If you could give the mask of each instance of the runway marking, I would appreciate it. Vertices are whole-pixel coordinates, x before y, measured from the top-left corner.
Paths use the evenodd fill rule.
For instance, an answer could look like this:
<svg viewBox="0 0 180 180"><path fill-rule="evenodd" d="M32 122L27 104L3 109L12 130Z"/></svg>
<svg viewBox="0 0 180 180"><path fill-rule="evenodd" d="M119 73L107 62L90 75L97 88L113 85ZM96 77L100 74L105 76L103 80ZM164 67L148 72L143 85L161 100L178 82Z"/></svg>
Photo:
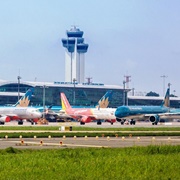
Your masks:
<svg viewBox="0 0 180 180"><path fill-rule="evenodd" d="M46 146L58 146L62 147L60 146L65 147L70 146L74 146L79 147L77 146L82 147L94 147L103 148L107 148L110 146L105 146L91 145L86 145L72 144L67 144L61 143L63 144L57 143L46 143L42 142L44 143L36 142L28 142L30 141L26 142L24 141L22 145L21 141L8 141L6 142L11 142L15 143L20 146L25 146L29 144L29 145L33 145Z"/></svg>
<svg viewBox="0 0 180 180"><path fill-rule="evenodd" d="M140 137L140 140L138 137L134 136L135 137L127 137L123 138L119 137L118 138L114 137L108 137L110 138L102 137L98 137L98 141L132 141L136 140L141 141L147 141L147 142L152 140L153 139L152 138L148 138ZM171 139L167 138L167 139L156 138L154 139L153 140L156 141L162 141L160 140L165 141L180 141L180 139L176 139L170 138ZM86 138L78 137L74 140L79 141L77 140L81 141L84 140L88 141L88 139ZM94 137L90 137L88 138L93 138L93 139L90 140L93 140L94 139ZM97 140L96 136L95 139L95 140Z"/></svg>
<svg viewBox="0 0 180 180"><path fill-rule="evenodd" d="M43 139L40 138L35 140L31 139L14 139L16 140L10 139L0 139L1 141L13 143L16 146L23 146L21 147L29 146L33 148L38 147L43 147L41 146L48 147L60 147L64 148L69 147L73 148L78 147L85 147L104 148L116 147L129 146L139 145L146 144L154 144L152 145L159 144L179 144L180 142L180 138L178 137L166 137L161 138L157 137L140 137L140 139L134 136L135 137L127 137L123 139L120 136L119 138L113 137L107 139L106 137L102 138L103 137L98 138L98 142L94 137L90 137L86 139L84 137L80 137L76 139L72 138L74 137L64 139L62 138L54 139L53 142L48 139L50 138Z"/></svg>
<svg viewBox="0 0 180 180"><path fill-rule="evenodd" d="M68 131L52 130L0 130L0 133L18 133L22 132L23 134L23 132L30 133L28 132L37 133L47 132L52 133L116 133L114 134L119 133L131 133L129 134L136 133L179 133L180 131L176 130L178 131L167 131L163 130L155 131L157 130L153 131L152 130L150 131L140 131L142 130L136 131L125 131L119 130L113 131L115 130L111 130L103 131L105 130L98 131L100 130L84 131Z"/></svg>

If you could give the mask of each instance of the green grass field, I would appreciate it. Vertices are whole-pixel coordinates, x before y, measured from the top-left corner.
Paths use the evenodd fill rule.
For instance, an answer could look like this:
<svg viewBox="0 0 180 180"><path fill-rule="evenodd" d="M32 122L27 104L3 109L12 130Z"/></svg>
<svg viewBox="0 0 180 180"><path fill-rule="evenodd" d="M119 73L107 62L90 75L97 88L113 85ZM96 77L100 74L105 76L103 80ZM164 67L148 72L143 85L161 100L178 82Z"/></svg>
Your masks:
<svg viewBox="0 0 180 180"><path fill-rule="evenodd" d="M180 166L180 146L148 146L146 147L115 148L104 148L100 149L92 148L63 149L39 150L21 150L10 148L4 150L0 150L0 179L3 180L70 180L179 180L180 176L179 172Z"/></svg>
<svg viewBox="0 0 180 180"><path fill-rule="evenodd" d="M31 138L35 136L40 137L47 137L50 135L53 137L63 137L65 134L67 137L71 137L75 136L79 137L90 136L88 137L103 136L101 135L115 137L116 135L121 136L128 136L131 134L134 136L180 136L180 127L158 127L154 128L150 127L143 128L143 127L123 128L103 128L95 127L97 128L85 127L78 127L74 126L71 131L60 131L58 126L0 126L0 138L5 138L3 137L7 136L11 138L16 138L20 136L20 135L24 137L25 138ZM27 132L13 132L13 129L14 130L27 130ZM40 130L46 132L28 132L28 129L30 131L36 131ZM7 131L5 130L11 130L12 132L4 132L2 131ZM99 132L94 132L94 131L98 131Z"/></svg>

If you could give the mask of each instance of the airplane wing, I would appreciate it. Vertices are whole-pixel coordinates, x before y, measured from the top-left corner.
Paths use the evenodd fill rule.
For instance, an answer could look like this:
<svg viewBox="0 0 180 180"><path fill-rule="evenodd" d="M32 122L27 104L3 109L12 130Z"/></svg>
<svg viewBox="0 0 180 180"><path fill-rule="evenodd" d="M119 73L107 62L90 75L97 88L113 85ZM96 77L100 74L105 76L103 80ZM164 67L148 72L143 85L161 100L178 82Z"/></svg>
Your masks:
<svg viewBox="0 0 180 180"><path fill-rule="evenodd" d="M159 118L166 119L175 119L173 118L177 119L175 118L180 118L180 112L165 112L167 113L163 113L151 114L145 114L144 117L146 118L150 118L152 116L158 116Z"/></svg>
<svg viewBox="0 0 180 180"><path fill-rule="evenodd" d="M143 115L146 116L144 117L150 120L153 124L157 124L160 120L161 119L166 119L171 120L176 119L180 119L180 112L168 112L164 113L152 114L147 114Z"/></svg>
<svg viewBox="0 0 180 180"><path fill-rule="evenodd" d="M94 119L92 118L97 119L97 116L95 115L87 115L89 116L83 115L69 115L72 116L76 116L77 118L81 118L86 117L91 118Z"/></svg>
<svg viewBox="0 0 180 180"><path fill-rule="evenodd" d="M54 116L57 118L72 118L72 116L65 113L58 113L53 111L52 111L45 112L45 115Z"/></svg>
<svg viewBox="0 0 180 180"><path fill-rule="evenodd" d="M180 112L166 112L168 113L163 113L159 114L160 118L165 119L176 119L180 118Z"/></svg>
<svg viewBox="0 0 180 180"><path fill-rule="evenodd" d="M157 114L146 114L142 115L142 117L147 118L151 117L152 116L159 115Z"/></svg>
<svg viewBox="0 0 180 180"><path fill-rule="evenodd" d="M68 115L75 119L82 122L87 123L88 122L92 122L92 121L97 119L97 116L95 115L80 115L76 114L78 115L70 114Z"/></svg>
<svg viewBox="0 0 180 180"><path fill-rule="evenodd" d="M7 113L9 114L0 114L0 116L7 116L12 117L17 116L17 114Z"/></svg>

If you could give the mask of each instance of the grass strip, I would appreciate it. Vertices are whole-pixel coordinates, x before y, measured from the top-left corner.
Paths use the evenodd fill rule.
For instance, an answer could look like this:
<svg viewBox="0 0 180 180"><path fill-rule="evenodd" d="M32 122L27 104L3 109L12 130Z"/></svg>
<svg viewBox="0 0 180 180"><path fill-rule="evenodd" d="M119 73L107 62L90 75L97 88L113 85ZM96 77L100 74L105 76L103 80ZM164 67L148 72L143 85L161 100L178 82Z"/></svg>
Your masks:
<svg viewBox="0 0 180 180"><path fill-rule="evenodd" d="M79 137L83 137L87 136L90 137L94 137L98 136L100 137L104 136L105 137L110 136L108 137L125 136L180 136L180 132L144 132L125 132L121 131L123 132L102 132L104 133L98 132L13 132L6 132L0 133L0 138L6 138L4 137L13 138L17 138L21 136L24 138L33 138L34 136L38 137L42 137L47 138L48 136L55 137L61 137L65 136L68 137L72 137L76 136Z"/></svg>
<svg viewBox="0 0 180 180"><path fill-rule="evenodd" d="M37 180L42 180L46 179L53 180L76 180L74 179L83 180L112 180L117 179L132 180L136 179L141 180L153 180L162 179L175 180L179 179L180 157L180 146L171 146L167 145L163 146L152 146L140 147L137 146L125 148L100 148L102 149L93 148L59 149L23 150L15 149L11 147L0 151L0 162L2 162L0 168L0 174L1 180L13 179L14 180L22 180L26 179Z"/></svg>

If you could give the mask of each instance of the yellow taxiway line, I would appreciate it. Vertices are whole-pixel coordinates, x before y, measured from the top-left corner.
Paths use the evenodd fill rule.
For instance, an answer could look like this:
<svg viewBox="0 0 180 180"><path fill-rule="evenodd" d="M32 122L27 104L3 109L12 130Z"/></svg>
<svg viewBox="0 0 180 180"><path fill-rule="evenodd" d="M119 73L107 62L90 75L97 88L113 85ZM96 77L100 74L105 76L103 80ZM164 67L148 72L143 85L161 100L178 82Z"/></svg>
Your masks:
<svg viewBox="0 0 180 180"><path fill-rule="evenodd" d="M30 145L34 145L38 146L36 145L43 146L60 146L65 147L69 146L82 147L91 147L104 148L108 148L108 146L104 146L92 145L87 145L73 144L67 144L61 143L63 144L59 143L51 143L37 142L31 142L27 141L29 142L22 141L24 142L20 141L6 141L9 142L13 143L11 142L17 143L15 144L21 146L25 145L23 146Z"/></svg>

